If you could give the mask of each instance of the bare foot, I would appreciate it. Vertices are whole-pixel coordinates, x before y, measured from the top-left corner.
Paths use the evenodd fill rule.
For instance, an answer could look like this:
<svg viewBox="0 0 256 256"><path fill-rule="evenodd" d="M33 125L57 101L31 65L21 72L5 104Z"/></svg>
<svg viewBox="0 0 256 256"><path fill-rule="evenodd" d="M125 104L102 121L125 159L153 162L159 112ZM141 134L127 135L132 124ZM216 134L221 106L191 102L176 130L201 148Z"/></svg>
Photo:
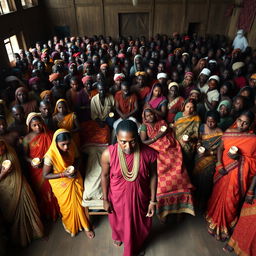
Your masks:
<svg viewBox="0 0 256 256"><path fill-rule="evenodd" d="M117 247L120 247L122 244L122 242L120 241L113 240L113 245Z"/></svg>
<svg viewBox="0 0 256 256"><path fill-rule="evenodd" d="M95 235L94 231L85 231L86 236L90 239L92 239L96 236Z"/></svg>

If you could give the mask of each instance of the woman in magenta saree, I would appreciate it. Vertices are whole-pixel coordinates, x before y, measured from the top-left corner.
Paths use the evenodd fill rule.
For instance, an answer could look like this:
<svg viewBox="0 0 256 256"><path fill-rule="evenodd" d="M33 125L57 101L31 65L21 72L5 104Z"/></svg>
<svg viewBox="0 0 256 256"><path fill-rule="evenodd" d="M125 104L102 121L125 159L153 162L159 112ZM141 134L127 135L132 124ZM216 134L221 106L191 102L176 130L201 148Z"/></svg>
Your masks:
<svg viewBox="0 0 256 256"><path fill-rule="evenodd" d="M163 119L165 118L167 109L167 99L162 93L162 89L161 84L157 83L153 85L153 86L150 93L147 96L145 101L146 101L144 108L151 108L152 110L156 115L158 120Z"/></svg>
<svg viewBox="0 0 256 256"><path fill-rule="evenodd" d="M227 130L222 137L222 142L218 150L217 157L216 171L214 177L214 185L212 194L208 203L208 208L206 216L206 219L208 223L208 231L218 240L224 241L229 238L234 227L237 222L239 216L241 205L252 180L252 177L256 175L256 135L249 132L249 128L254 119L254 114L249 111L241 114L236 121L237 128L232 128ZM238 153L232 155L228 152L232 146L236 146L238 149Z"/></svg>

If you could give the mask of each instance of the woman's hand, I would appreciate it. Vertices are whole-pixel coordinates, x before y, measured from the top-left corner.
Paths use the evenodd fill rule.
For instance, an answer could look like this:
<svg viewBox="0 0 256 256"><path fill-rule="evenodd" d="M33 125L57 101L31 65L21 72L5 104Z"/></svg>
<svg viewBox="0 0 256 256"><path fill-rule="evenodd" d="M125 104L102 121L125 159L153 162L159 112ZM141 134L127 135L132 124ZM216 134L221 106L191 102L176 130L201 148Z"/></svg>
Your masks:
<svg viewBox="0 0 256 256"><path fill-rule="evenodd" d="M224 176L225 175L229 173L223 168L219 170L219 173Z"/></svg>
<svg viewBox="0 0 256 256"><path fill-rule="evenodd" d="M254 195L246 195L245 200L246 203L252 204L253 203Z"/></svg>
<svg viewBox="0 0 256 256"><path fill-rule="evenodd" d="M40 163L36 165L32 163L34 162L32 160L31 162L31 166L34 168L42 168L43 167L43 163L40 158Z"/></svg>
<svg viewBox="0 0 256 256"><path fill-rule="evenodd" d="M153 217L153 216L155 212L155 208L156 206L150 203L148 207L148 211L146 217Z"/></svg>
<svg viewBox="0 0 256 256"><path fill-rule="evenodd" d="M232 155L229 151L228 153L228 157L234 160L238 160L240 156L240 154L239 153L233 154Z"/></svg>
<svg viewBox="0 0 256 256"><path fill-rule="evenodd" d="M63 172L64 177L71 178L75 178L77 175L77 173L75 169L73 173L69 173L67 169Z"/></svg>
<svg viewBox="0 0 256 256"><path fill-rule="evenodd" d="M13 165L12 164L7 168L3 166L1 168L1 173L5 175L9 174L12 170L13 169Z"/></svg>
<svg viewBox="0 0 256 256"><path fill-rule="evenodd" d="M111 203L107 200L103 200L103 207L106 212L111 213L112 213L113 210L112 207Z"/></svg>

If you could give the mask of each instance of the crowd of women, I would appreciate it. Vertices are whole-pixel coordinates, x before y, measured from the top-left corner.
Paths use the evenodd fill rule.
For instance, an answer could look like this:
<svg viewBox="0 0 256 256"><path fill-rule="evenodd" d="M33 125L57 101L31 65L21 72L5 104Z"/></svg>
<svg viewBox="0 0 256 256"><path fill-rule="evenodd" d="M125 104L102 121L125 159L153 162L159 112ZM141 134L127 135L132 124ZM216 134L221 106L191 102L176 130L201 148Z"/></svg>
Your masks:
<svg viewBox="0 0 256 256"><path fill-rule="evenodd" d="M99 158L105 147L116 142L115 131L119 122L126 119L136 122L141 141L158 151L157 166L158 175L157 198L157 215L162 223L166 223L171 214L205 214L209 233L219 240L226 241L225 251L234 250L239 255L256 255L256 138L255 131L256 51L249 48L233 48L224 36L200 37L196 34L191 36L175 33L171 36L157 35L149 40L142 37L134 40L130 37L116 40L104 36L54 38L45 44L37 43L35 47L15 54L15 67L1 70L0 113L0 161L1 165L0 180L0 211L3 221L1 228L5 227L11 242L24 246L28 245L32 239L43 237L46 220L54 221L61 216L64 229L73 236L83 229L89 239L95 236L83 206L88 206L91 196L89 192L93 190L97 206L102 206L102 194L100 186L100 167Z"/></svg>

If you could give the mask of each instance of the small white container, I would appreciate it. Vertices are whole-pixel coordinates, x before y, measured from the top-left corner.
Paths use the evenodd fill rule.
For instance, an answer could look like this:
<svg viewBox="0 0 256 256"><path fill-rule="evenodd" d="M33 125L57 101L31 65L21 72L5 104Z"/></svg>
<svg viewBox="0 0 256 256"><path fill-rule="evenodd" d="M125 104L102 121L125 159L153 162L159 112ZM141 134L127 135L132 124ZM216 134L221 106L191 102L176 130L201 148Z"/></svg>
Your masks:
<svg viewBox="0 0 256 256"><path fill-rule="evenodd" d="M187 135L183 135L182 138L184 142L187 142L189 140L189 136Z"/></svg>
<svg viewBox="0 0 256 256"><path fill-rule="evenodd" d="M167 127L165 126L161 126L160 130L161 132L165 132L167 129Z"/></svg>
<svg viewBox="0 0 256 256"><path fill-rule="evenodd" d="M2 166L6 169L9 169L11 166L11 161L9 160L5 160L2 162Z"/></svg>
<svg viewBox="0 0 256 256"><path fill-rule="evenodd" d="M236 146L232 146L229 150L229 153L234 155L235 154L239 153L238 152L238 148Z"/></svg>
<svg viewBox="0 0 256 256"><path fill-rule="evenodd" d="M206 147L201 146L198 148L198 152L202 154L204 153L206 149L204 148Z"/></svg>
<svg viewBox="0 0 256 256"><path fill-rule="evenodd" d="M66 170L68 174L71 174L69 175L74 174L75 169L74 166L68 166Z"/></svg>
<svg viewBox="0 0 256 256"><path fill-rule="evenodd" d="M40 158L33 158L32 161L32 165L37 166L41 163L41 162Z"/></svg>
<svg viewBox="0 0 256 256"><path fill-rule="evenodd" d="M110 118L113 118L114 117L114 113L112 112L110 112L109 115Z"/></svg>

